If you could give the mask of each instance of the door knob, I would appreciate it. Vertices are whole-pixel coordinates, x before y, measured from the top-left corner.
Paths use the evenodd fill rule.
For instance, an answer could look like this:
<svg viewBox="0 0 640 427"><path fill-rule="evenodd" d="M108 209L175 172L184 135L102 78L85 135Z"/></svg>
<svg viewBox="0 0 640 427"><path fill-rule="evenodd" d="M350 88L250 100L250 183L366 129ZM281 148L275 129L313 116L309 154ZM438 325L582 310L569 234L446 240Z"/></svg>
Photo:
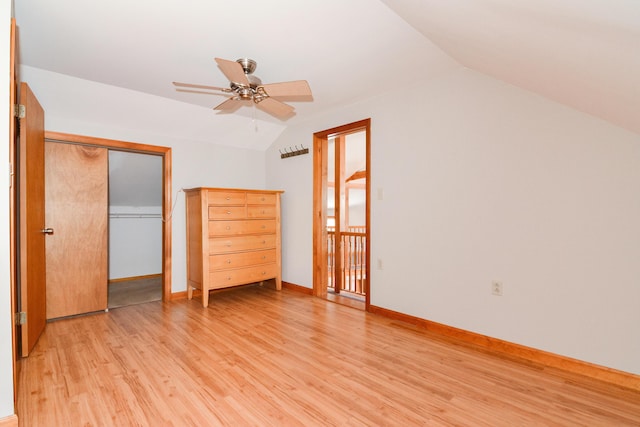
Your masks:
<svg viewBox="0 0 640 427"><path fill-rule="evenodd" d="M55 234L54 233L54 229L52 228L45 228L40 231L44 234L51 235Z"/></svg>

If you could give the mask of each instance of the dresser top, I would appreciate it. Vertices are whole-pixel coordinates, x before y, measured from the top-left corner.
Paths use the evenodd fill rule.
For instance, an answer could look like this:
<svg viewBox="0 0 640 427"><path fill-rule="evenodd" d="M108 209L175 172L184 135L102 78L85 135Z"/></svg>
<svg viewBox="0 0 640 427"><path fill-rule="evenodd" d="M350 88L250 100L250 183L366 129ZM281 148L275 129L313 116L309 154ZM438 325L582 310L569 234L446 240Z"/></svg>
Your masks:
<svg viewBox="0 0 640 427"><path fill-rule="evenodd" d="M228 188L206 187L195 187L197 188L184 189L183 191L187 192L208 191L215 191L236 192L259 193L284 193L284 190L266 190L250 189Z"/></svg>

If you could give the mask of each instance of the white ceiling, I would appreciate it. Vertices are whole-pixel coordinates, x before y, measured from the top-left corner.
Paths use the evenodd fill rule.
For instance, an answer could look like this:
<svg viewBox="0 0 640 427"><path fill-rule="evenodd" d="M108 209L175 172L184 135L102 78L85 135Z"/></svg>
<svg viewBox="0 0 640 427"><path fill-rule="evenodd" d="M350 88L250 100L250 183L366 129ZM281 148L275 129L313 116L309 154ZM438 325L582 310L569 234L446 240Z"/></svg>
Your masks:
<svg viewBox="0 0 640 427"><path fill-rule="evenodd" d="M462 65L531 91L631 130L640 133L640 0L383 0L409 23Z"/></svg>
<svg viewBox="0 0 640 427"><path fill-rule="evenodd" d="M315 114L390 90L405 90L412 82L432 78L463 65L640 133L640 0L247 0L240 2L213 0L111 0L107 1L49 0L16 0L15 13L20 32L20 64L209 108L221 102L223 97L176 92L172 80L218 86L228 85L212 58L236 59L247 56L259 62L255 73L264 83L308 79L315 101L293 103L298 115L284 123L246 107L239 113L285 125ZM229 117L211 112L211 119L222 134L231 131Z"/></svg>
<svg viewBox="0 0 640 427"><path fill-rule="evenodd" d="M457 64L378 0L273 0L247 0L240 2L213 0L117 0L84 2L75 0L21 0L16 3L16 18L20 31L20 60L22 64L84 79L135 90L209 108L221 103L224 97L177 92L171 82L176 81L227 87L228 83L214 61L214 57L233 60L247 56L257 61L256 75L265 83L305 79L311 87L315 101L291 103L299 113L291 120L356 101L396 87L400 78L408 81L438 73ZM252 115L252 108L242 108L241 113ZM222 127L228 116L217 115ZM258 117L271 120L268 115Z"/></svg>

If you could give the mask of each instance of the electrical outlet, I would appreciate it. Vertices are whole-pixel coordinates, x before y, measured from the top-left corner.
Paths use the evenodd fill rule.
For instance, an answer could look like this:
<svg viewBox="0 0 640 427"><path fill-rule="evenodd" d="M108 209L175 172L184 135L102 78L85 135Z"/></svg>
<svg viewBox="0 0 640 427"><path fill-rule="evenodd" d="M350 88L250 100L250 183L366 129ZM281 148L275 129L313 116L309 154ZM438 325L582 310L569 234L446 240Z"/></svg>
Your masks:
<svg viewBox="0 0 640 427"><path fill-rule="evenodd" d="M491 285L491 290L492 294L498 296L502 296L503 292L503 286L501 282L494 281Z"/></svg>
<svg viewBox="0 0 640 427"><path fill-rule="evenodd" d="M383 263L381 258L378 258L377 261L377 269L379 270L383 270Z"/></svg>

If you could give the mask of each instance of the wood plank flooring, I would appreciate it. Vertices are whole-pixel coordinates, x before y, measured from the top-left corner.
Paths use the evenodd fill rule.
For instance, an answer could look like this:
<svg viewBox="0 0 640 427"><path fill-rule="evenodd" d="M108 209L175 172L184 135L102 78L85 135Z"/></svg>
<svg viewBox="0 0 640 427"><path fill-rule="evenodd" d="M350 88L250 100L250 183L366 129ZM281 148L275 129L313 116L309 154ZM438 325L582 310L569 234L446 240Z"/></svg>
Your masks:
<svg viewBox="0 0 640 427"><path fill-rule="evenodd" d="M523 364L443 340L417 327L288 290L276 291L253 285L211 295L207 310L197 301L155 302L49 323L30 357L23 360L18 393L18 413L21 426L344 426L640 426L640 393L529 364Z"/></svg>

